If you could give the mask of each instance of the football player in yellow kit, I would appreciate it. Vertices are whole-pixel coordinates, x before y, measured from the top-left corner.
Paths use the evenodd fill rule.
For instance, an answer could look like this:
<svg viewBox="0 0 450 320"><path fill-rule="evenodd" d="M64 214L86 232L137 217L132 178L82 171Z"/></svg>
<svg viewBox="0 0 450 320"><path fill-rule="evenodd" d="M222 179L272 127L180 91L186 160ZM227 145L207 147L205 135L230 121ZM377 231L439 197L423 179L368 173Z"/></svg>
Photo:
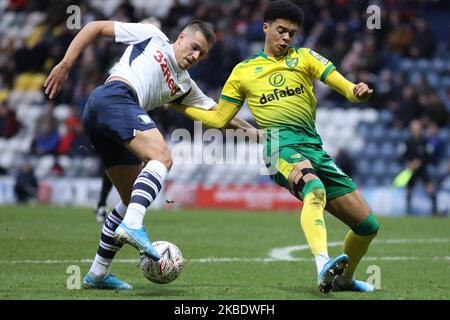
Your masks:
<svg viewBox="0 0 450 320"><path fill-rule="evenodd" d="M315 128L316 100L313 90L313 79L320 80L351 101L357 103L369 100L373 92L365 83L354 84L343 77L329 60L309 48L298 48L290 46L303 21L303 13L299 7L287 0L278 0L269 4L264 15L265 48L243 62L236 65L224 86L218 105L212 110L203 110L182 105L174 105L175 108L194 119L203 121L206 126L222 128L234 117L246 99L250 109L260 128L265 134L264 151L268 166L276 167L276 171L272 176L273 180L290 191L294 196L303 201L303 206L300 217L300 223L316 263L318 275L318 287L321 292L346 291L372 292L374 288L371 284L354 279L355 270L379 229L378 223L354 182L334 163L332 159L322 148L322 141ZM329 258L327 247L327 234L323 216L325 209L346 224L350 229L344 240L344 253L335 258Z"/></svg>

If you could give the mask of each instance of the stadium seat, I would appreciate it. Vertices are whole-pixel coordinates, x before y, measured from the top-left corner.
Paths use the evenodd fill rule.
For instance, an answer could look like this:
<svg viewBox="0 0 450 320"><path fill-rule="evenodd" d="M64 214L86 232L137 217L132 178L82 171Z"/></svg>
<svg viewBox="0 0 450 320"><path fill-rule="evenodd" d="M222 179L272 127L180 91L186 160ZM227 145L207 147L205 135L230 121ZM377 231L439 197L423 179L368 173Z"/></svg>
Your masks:
<svg viewBox="0 0 450 320"><path fill-rule="evenodd" d="M365 177L361 180L363 185L368 186L374 186L378 185L378 179L376 177L372 176L367 176L369 177Z"/></svg>
<svg viewBox="0 0 450 320"><path fill-rule="evenodd" d="M427 76L427 80L430 85L430 86L435 87L433 88L439 87L440 82L440 78L438 74L435 72L428 72L426 78Z"/></svg>
<svg viewBox="0 0 450 320"><path fill-rule="evenodd" d="M42 179L43 178L48 177L50 170L54 164L55 160L53 155L44 155L46 156L41 156L38 160L37 164L35 168L35 174L38 179Z"/></svg>
<svg viewBox="0 0 450 320"><path fill-rule="evenodd" d="M370 128L370 124L364 121L361 121L357 126L357 134L364 138L368 136L369 134Z"/></svg>
<svg viewBox="0 0 450 320"><path fill-rule="evenodd" d="M14 164L17 160L18 158L15 152L2 152L0 155L0 167L7 168L5 169L11 168L9 169L14 168Z"/></svg>
<svg viewBox="0 0 450 320"><path fill-rule="evenodd" d="M410 59L402 59L399 64L399 67L401 71L408 71L408 72L413 69L414 69L414 62Z"/></svg>
<svg viewBox="0 0 450 320"><path fill-rule="evenodd" d="M450 76L446 76L440 80L442 81L441 84L442 86L446 87L450 87Z"/></svg>
<svg viewBox="0 0 450 320"><path fill-rule="evenodd" d="M358 174L364 177L370 175L371 167L371 163L369 159L367 158L361 158L357 163L357 168Z"/></svg>
<svg viewBox="0 0 450 320"><path fill-rule="evenodd" d="M63 123L70 115L71 111L69 105L65 104L60 104L56 106L55 107L53 111L53 115L57 118L60 123Z"/></svg>
<svg viewBox="0 0 450 320"><path fill-rule="evenodd" d="M450 158L448 158L443 161L440 162L438 166L438 172L440 177L443 177L449 174L448 169L449 164L448 159ZM448 151L450 148L450 146L448 146ZM450 155L450 151L449 151L449 153Z"/></svg>
<svg viewBox="0 0 450 320"><path fill-rule="evenodd" d="M21 92L26 91L28 91L32 85L33 79L33 74L30 72L24 72L17 76L16 81L15 79L13 90Z"/></svg>
<svg viewBox="0 0 450 320"><path fill-rule="evenodd" d="M379 112L379 120L383 125L387 127L388 126L391 124L394 118L394 116L391 111L383 110Z"/></svg>
<svg viewBox="0 0 450 320"><path fill-rule="evenodd" d="M389 177L393 179L396 175L398 175L403 169L405 167L398 162L396 161L391 161L388 166L386 172Z"/></svg>
<svg viewBox="0 0 450 320"><path fill-rule="evenodd" d="M431 64L432 70L438 73L440 73L444 72L446 67L446 61L440 58L436 58L432 60Z"/></svg>
<svg viewBox="0 0 450 320"><path fill-rule="evenodd" d="M42 73L37 73L32 75L32 79L30 84L29 91L35 91L37 92L42 90L47 75Z"/></svg>
<svg viewBox="0 0 450 320"><path fill-rule="evenodd" d="M438 137L444 142L449 142L450 140L450 128L441 128L438 133Z"/></svg>
<svg viewBox="0 0 450 320"><path fill-rule="evenodd" d="M417 69L422 72L428 72L430 67L430 60L422 58L415 62L416 69Z"/></svg>
<svg viewBox="0 0 450 320"><path fill-rule="evenodd" d="M450 144L447 139L447 143L445 155L447 158L450 158Z"/></svg>
<svg viewBox="0 0 450 320"><path fill-rule="evenodd" d="M379 157L374 162L371 169L374 176L378 177L382 177L385 176L386 166L387 162L386 159L381 159L383 158Z"/></svg>
<svg viewBox="0 0 450 320"><path fill-rule="evenodd" d="M382 142L381 143L380 152L380 156L384 158L385 160L389 160L394 159L397 155L397 150L395 147L394 143L386 139Z"/></svg>
<svg viewBox="0 0 450 320"><path fill-rule="evenodd" d="M376 123L370 132L369 136L373 141L380 142L380 141L385 139L386 130L383 125L382 123Z"/></svg>

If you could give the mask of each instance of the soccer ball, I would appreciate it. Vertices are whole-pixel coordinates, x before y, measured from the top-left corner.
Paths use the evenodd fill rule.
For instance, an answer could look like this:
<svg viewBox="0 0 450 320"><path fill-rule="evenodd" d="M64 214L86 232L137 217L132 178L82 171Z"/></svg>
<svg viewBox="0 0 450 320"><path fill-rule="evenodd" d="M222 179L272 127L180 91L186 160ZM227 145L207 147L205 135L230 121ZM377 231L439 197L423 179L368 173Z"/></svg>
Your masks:
<svg viewBox="0 0 450 320"><path fill-rule="evenodd" d="M144 276L153 283L162 284L166 284L175 280L180 274L183 268L183 258L181 252L177 246L167 241L156 241L152 244L160 256L160 260L156 261L144 255L141 256L140 263L140 268Z"/></svg>

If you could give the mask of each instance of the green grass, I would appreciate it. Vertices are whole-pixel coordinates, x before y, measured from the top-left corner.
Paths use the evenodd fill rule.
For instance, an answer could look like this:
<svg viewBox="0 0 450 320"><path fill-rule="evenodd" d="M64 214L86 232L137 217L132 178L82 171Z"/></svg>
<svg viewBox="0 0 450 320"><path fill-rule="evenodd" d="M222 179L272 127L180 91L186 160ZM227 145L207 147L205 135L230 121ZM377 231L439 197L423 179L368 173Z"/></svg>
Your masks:
<svg viewBox="0 0 450 320"><path fill-rule="evenodd" d="M134 290L124 292L89 290L68 290L65 284L69 275L65 272L70 265L79 265L82 277L91 264L81 259L93 259L97 248L101 225L97 223L90 209L43 207L0 207L0 299L161 299L165 300L204 299L249 299L253 300L278 299L296 300L303 299L450 299L450 219L405 217L399 218L379 218L381 227L379 235L357 270L357 277L366 281L370 274L365 272L370 265L378 266L381 273L381 289L372 294L340 293L320 294L316 287L316 274L315 267L308 250L296 251L291 254L301 261L260 261L274 248L305 244L305 238L299 228L298 215L285 213L206 211L180 211L148 212L145 221L153 240L168 240L179 246L185 258L185 267L179 278L169 285L158 285L148 282L141 274L137 263L115 262L111 271L133 285ZM329 242L343 241L347 227L327 214L326 219ZM116 259L138 259L137 251L126 245L117 255ZM200 262L201 258L242 258L232 262L224 261ZM334 256L340 253L342 245L329 247L330 254ZM41 263L48 259L51 263Z"/></svg>

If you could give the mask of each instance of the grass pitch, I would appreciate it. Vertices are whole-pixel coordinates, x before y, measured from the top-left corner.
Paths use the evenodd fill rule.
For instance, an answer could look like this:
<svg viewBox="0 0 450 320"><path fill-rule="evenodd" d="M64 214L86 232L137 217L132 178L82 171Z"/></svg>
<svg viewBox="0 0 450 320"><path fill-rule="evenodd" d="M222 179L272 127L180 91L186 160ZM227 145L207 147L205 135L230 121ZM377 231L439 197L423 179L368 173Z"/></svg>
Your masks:
<svg viewBox="0 0 450 320"><path fill-rule="evenodd" d="M173 211L149 212L145 219L152 241L165 240L175 243L181 250L185 259L184 270L178 279L168 285L159 285L148 282L139 271L137 251L126 245L117 255L111 271L134 286L132 291L68 290L67 282L73 271L79 266L82 278L89 268L97 249L101 225L97 223L90 209L46 207L23 207L0 207L0 299L76 299L148 299L179 300L218 299L222 300L239 299L261 300L348 299L450 299L450 218L379 217L381 228L378 236L357 271L357 279L377 279L380 289L371 294L343 293L320 294L316 286L316 271L310 252L305 247L305 238L299 227L298 214L284 213L205 211ZM341 252L343 239L348 229L333 217L326 215L330 255L335 256ZM275 248L292 247L289 258L271 254Z"/></svg>

